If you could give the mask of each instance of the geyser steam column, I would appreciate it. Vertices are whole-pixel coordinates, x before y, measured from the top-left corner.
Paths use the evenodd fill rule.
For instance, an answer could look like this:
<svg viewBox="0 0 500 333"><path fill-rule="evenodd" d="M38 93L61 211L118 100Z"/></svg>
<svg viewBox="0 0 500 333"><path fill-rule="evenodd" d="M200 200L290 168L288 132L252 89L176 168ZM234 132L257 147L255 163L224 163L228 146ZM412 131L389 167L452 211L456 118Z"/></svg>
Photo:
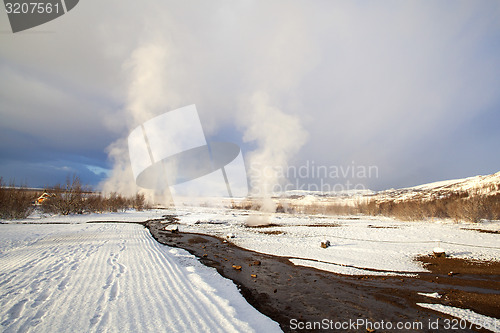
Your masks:
<svg viewBox="0 0 500 333"><path fill-rule="evenodd" d="M239 146L229 142L207 142L195 105L191 105L162 114L149 120L132 131L128 138L129 152L133 174L137 185L141 187L172 195L173 200L175 196L232 197L244 197L248 195L248 186L244 162Z"/></svg>

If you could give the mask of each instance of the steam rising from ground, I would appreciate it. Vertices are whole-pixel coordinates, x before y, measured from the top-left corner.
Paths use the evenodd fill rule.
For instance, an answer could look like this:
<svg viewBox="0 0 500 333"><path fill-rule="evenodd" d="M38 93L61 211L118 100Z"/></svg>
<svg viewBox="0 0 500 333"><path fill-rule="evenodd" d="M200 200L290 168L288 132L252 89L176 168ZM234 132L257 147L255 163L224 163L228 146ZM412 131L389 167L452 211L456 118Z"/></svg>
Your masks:
<svg viewBox="0 0 500 333"><path fill-rule="evenodd" d="M355 162L385 168L384 174L394 173L393 178L406 177L417 169L436 168L433 162L450 164L447 158L462 150L446 136L457 132L469 120L490 112L498 102L498 56L491 48L491 42L499 31L499 5L478 5L464 1L452 12L442 3L425 4L411 3L363 5L353 2L307 2L301 1L275 2L210 2L193 8L192 3L152 1L143 9L129 7L133 18L142 13L148 19L143 28L133 19L135 38L123 37L126 42L140 40L127 57L123 69L127 73L125 117L129 131L154 116L186 105L197 104L202 122L209 133L218 133L221 129L239 127L248 146L255 144L253 153L244 151L253 195L263 199L262 210L273 211L272 188L284 181L274 174L262 172L266 166L286 168L298 154L308 134L310 141L300 153L300 159L315 159L323 165ZM104 189L137 191L131 175L125 141L121 140L110 147L110 156L115 162L113 174ZM475 159L449 157L466 164ZM306 124L302 121L307 117L313 120ZM463 139L474 139L471 133ZM446 142L442 147L434 142ZM331 142L343 143L332 146Z"/></svg>
<svg viewBox="0 0 500 333"><path fill-rule="evenodd" d="M169 63L167 46L164 40L157 40L137 47L123 66L129 77L127 96L127 101L124 112L129 132L154 116L166 111L170 105L174 105L177 100L175 93L169 89L164 75L166 68ZM149 201L170 205L170 196L166 194L138 188L135 182L131 167L126 137L115 142L108 147L108 155L113 163L113 168L110 176L102 185L104 192L117 192L129 196L139 192L145 193Z"/></svg>
<svg viewBox="0 0 500 333"><path fill-rule="evenodd" d="M272 200L273 190L276 186L283 184L286 180L281 178L274 167L286 167L290 160L299 150L306 140L307 134L303 128L298 117L286 114L281 110L271 104L268 94L259 90L251 96L249 111L246 118L247 127L243 136L244 141L255 141L258 145L258 149L248 154L249 168L249 176L252 196L260 201L260 214L251 215L247 221L248 225L260 225L269 223L269 214L276 211L276 203Z"/></svg>
<svg viewBox="0 0 500 333"><path fill-rule="evenodd" d="M247 33L257 38L247 38L245 47L227 47L223 56L213 45L221 36L226 36L227 45L235 45L233 38L240 40L239 34L234 36L221 34L219 28L229 24L235 28L246 30L245 25L232 20L230 16L219 17L220 13L215 6L213 13L220 25L208 19L211 13L206 13L195 22L187 22L171 17L168 24L163 17L151 17L145 29L145 40L133 51L123 67L128 77L125 112L129 132L144 122L162 113L190 104L197 104L200 100L205 103L197 107L203 113L213 98L226 100L206 112L210 117L204 119L209 126L208 132L217 132L218 126L238 126L243 134L243 141L256 146L253 152L244 151L252 195L258 199L263 214L251 218L261 224L267 219L266 215L277 208L271 199L273 188L284 181L278 174L263 171L284 167L303 145L308 135L302 127L299 117L285 105L300 79L315 63L314 48L311 37L304 33L308 24L302 17L301 6L290 5L288 12L284 12L278 23L273 15L266 16L269 27L249 26ZM123 138L109 147L109 156L114 165L111 177L102 185L105 191L118 191L125 194L133 194L138 190L132 175L126 142ZM206 96L209 92L227 79L222 73L226 73L225 60L233 61L238 59L248 60L244 70L238 70L232 80L248 82L242 86L226 85L224 92L216 90L217 96ZM228 10L233 11L245 21L252 22L255 17L262 17L258 6L249 5L251 9L241 6L229 6ZM247 47L263 50L263 54L255 59L247 55ZM211 34L193 35L191 31L205 27L212 29ZM176 34L187 38L172 40L169 31L175 28ZM224 108L227 104L233 111L228 120L228 113ZM274 75L273 80L269 80L269 75ZM297 45L302 49L297 53Z"/></svg>

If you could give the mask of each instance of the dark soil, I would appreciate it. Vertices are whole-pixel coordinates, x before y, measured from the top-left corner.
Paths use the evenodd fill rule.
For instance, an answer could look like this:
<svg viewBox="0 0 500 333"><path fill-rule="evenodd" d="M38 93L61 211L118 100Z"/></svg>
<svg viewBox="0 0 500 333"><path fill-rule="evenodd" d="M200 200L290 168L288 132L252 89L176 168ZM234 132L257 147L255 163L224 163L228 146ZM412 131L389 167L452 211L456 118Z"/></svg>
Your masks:
<svg viewBox="0 0 500 333"><path fill-rule="evenodd" d="M494 234L500 234L500 231L496 230L479 229L473 228L460 228L463 230L467 230L476 231L481 233Z"/></svg>
<svg viewBox="0 0 500 333"><path fill-rule="evenodd" d="M383 322L395 325L399 322L417 325L412 330L379 329L375 332L429 332L444 331L445 320L453 318L443 314L419 307L416 303L439 303L452 306L467 308L482 314L498 317L500 313L500 264L478 264L455 259L422 257L418 258L432 273L420 273L415 277L346 276L322 271L317 269L293 265L287 258L268 255L239 248L227 240L205 235L165 231L165 221L148 221L147 226L155 239L165 245L182 248L197 256L203 264L216 268L221 275L234 281L247 301L259 311L279 323L284 332L332 331L353 332L369 332L367 322L374 324ZM328 320L328 330L312 329L298 329L322 320ZM347 329L334 329L336 324L355 322L362 319L366 320L362 325L345 327ZM436 299L418 295L419 292L437 292L443 295L440 299ZM473 328L461 330L449 330L445 332L474 332ZM429 327L429 323L439 321L439 329Z"/></svg>
<svg viewBox="0 0 500 333"><path fill-rule="evenodd" d="M442 297L442 303L448 305L463 308L469 308L476 312L496 318L500 317L500 262L484 262L453 258L437 258L430 256L416 258L423 263L425 268L431 271L431 273L419 274L421 280L439 284Z"/></svg>

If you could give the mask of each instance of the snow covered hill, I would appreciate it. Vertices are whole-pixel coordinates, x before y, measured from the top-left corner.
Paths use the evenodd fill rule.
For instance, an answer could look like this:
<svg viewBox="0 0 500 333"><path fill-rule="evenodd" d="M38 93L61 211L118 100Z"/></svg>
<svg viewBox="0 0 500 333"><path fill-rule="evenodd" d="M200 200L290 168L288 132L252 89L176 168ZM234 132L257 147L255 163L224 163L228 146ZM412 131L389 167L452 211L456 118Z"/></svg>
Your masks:
<svg viewBox="0 0 500 333"><path fill-rule="evenodd" d="M4 332L211 332L280 332L279 325L264 316L248 304L231 281L223 278L213 269L202 266L190 253L161 245L152 238L148 230L137 224L101 224L41 225L0 224L0 330Z"/></svg>
<svg viewBox="0 0 500 333"><path fill-rule="evenodd" d="M500 172L495 173L495 174L483 176L476 176L467 178L436 182L397 190L393 189L379 192L373 195L377 200L396 200L394 201L419 199L430 200L437 198L447 197L452 194L468 194L468 196L484 195L486 196L495 195L500 193Z"/></svg>
<svg viewBox="0 0 500 333"><path fill-rule="evenodd" d="M391 189L377 192L369 190L357 191L332 192L310 191L289 191L280 197L278 201L290 203L294 205L326 204L338 204L355 206L356 204L370 200L374 200L378 202L392 201L396 202L410 200L431 200L439 198L445 198L451 195L461 195L473 197L478 195L485 196L490 196L500 194L500 171L494 174L483 176L476 176L467 178L442 181L406 188L398 189Z"/></svg>

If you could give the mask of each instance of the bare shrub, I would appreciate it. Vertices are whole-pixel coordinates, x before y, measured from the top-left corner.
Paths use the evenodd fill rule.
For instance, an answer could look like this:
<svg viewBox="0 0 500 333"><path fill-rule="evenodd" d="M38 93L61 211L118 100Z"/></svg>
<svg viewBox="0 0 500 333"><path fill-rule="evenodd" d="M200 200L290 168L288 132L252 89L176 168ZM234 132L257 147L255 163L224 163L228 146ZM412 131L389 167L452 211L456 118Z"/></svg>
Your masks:
<svg viewBox="0 0 500 333"><path fill-rule="evenodd" d="M496 220L500 219L500 194L488 195L477 193L456 192L452 193L445 197L437 197L429 199L420 198L416 199L396 201L392 200L378 202L374 199L366 203L358 204L359 212L363 214L388 216L408 221L419 220L424 220L428 218L450 218L456 221L460 221L479 222L483 219Z"/></svg>
<svg viewBox="0 0 500 333"><path fill-rule="evenodd" d="M42 208L45 213L49 213L66 215L73 214L94 213L113 212L124 211L130 208L134 208L139 211L145 209L150 208L143 194L138 194L134 197L129 198L125 197L120 194L115 192L105 196L100 193L92 192L90 188L82 186L80 180L76 175L71 178L68 177L65 186L57 185L51 189L53 196L42 203Z"/></svg>
<svg viewBox="0 0 500 333"><path fill-rule="evenodd" d="M325 215L354 215L358 213L359 211L357 208L346 204L328 204L325 208Z"/></svg>
<svg viewBox="0 0 500 333"><path fill-rule="evenodd" d="M106 198L103 197L102 194L99 193L97 194L88 195L85 199L84 206L85 204L85 211L87 212L98 213L102 213L107 211L106 204Z"/></svg>
<svg viewBox="0 0 500 333"><path fill-rule="evenodd" d="M479 222L483 219L487 219L492 218L494 214L492 214L490 209L493 203L494 202L489 202L488 198L477 194L475 194L468 197L462 198L460 200L450 204L450 207L448 211L449 215L456 220L462 220L472 222Z"/></svg>
<svg viewBox="0 0 500 333"><path fill-rule="evenodd" d="M376 200L372 199L369 200L365 202L359 202L357 203L357 207L360 213L364 215L370 215L374 216L380 214L380 210L378 205L377 204Z"/></svg>
<svg viewBox="0 0 500 333"><path fill-rule="evenodd" d="M500 193L497 193L497 194L489 196L484 199L485 201L484 206L488 216L487 218L491 220L500 220Z"/></svg>
<svg viewBox="0 0 500 333"><path fill-rule="evenodd" d="M133 206L135 210L140 211L141 211L148 208L147 205L146 199L144 194L140 193L137 193L133 201Z"/></svg>
<svg viewBox="0 0 500 333"><path fill-rule="evenodd" d="M295 211L305 214L316 215L354 215L359 213L359 209L357 206L353 206L345 204L333 203L314 203L305 205L293 207Z"/></svg>
<svg viewBox="0 0 500 333"><path fill-rule="evenodd" d="M114 192L110 194L110 196L105 200L106 204L106 210L112 212L124 211L128 208L132 206L130 203L132 201L115 192Z"/></svg>
<svg viewBox="0 0 500 333"><path fill-rule="evenodd" d="M231 205L231 209L246 210L257 210L257 211L261 209L261 204L252 199L248 199L240 202L233 202Z"/></svg>
<svg viewBox="0 0 500 333"><path fill-rule="evenodd" d="M49 193L48 198L42 202L40 208L44 213L65 215L91 213L117 212L133 208L139 211L152 208L143 194L137 194L133 197L125 197L120 194L115 193L105 196L100 193L91 191L90 188L82 186L79 176L72 177L67 177L66 183L63 185L58 184L47 191L29 189L25 186L21 187L16 187L12 181L8 187L4 184L2 178L0 178L0 218L5 219L22 219L28 217L34 210L36 206L35 201L44 191Z"/></svg>
<svg viewBox="0 0 500 333"><path fill-rule="evenodd" d="M276 212L296 213L314 215L354 215L359 214L375 216L387 216L407 221L417 221L432 218L449 218L459 221L479 222L483 219L492 220L500 220L500 193L495 193L500 185L492 185L490 189L493 194L476 192L456 192L450 193L446 196L437 196L429 198L422 197L405 200L390 200L378 201L375 197L360 201L352 205L328 202L318 202L310 204L303 204L292 201L286 204L278 203ZM259 204L250 199L237 203L233 203L232 209L260 210Z"/></svg>
<svg viewBox="0 0 500 333"><path fill-rule="evenodd" d="M295 209L290 205L287 203L285 203L279 202L276 207L276 212L279 213L288 213L292 214L295 213Z"/></svg>
<svg viewBox="0 0 500 333"><path fill-rule="evenodd" d="M36 197L36 193L31 192L26 189L26 185L20 188L15 187L14 182L11 182L10 186L6 187L3 183L2 177L0 180L0 217L6 219L23 219L29 216L33 211L34 207L33 203Z"/></svg>
<svg viewBox="0 0 500 333"><path fill-rule="evenodd" d="M84 192L80 180L78 176L73 176L72 178L68 177L67 178L65 185L57 185L52 189L54 196L48 200L44 201L42 204L43 211L47 213L53 213L65 215L74 214L81 214L85 211Z"/></svg>

